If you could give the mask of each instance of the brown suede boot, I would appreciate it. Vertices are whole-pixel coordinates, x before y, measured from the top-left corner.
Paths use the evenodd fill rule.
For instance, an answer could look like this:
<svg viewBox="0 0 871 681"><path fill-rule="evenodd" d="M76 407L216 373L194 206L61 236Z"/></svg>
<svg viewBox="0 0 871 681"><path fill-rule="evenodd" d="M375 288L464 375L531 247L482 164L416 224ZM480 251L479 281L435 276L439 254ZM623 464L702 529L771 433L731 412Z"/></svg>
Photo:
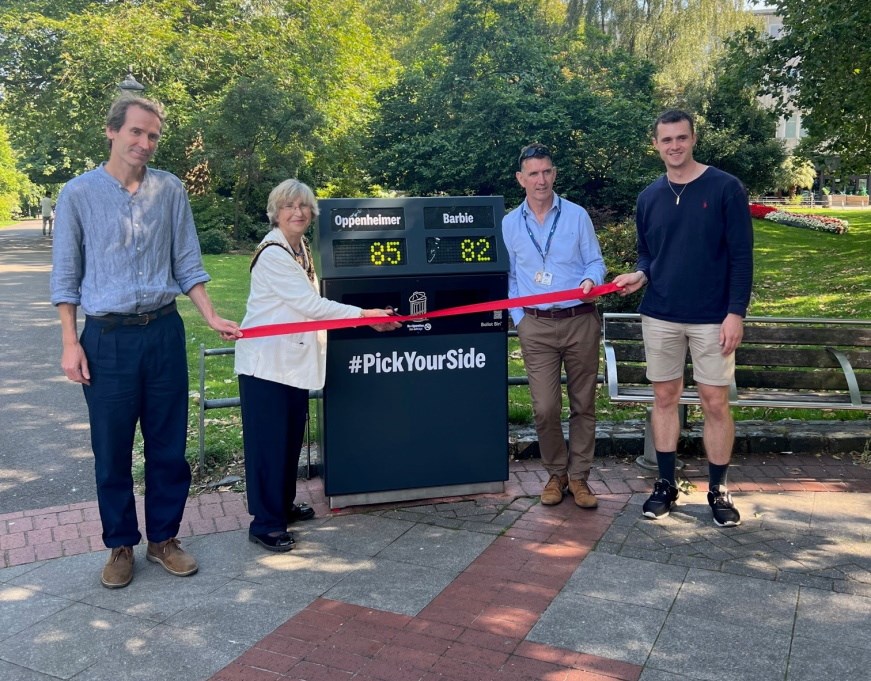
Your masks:
<svg viewBox="0 0 871 681"><path fill-rule="evenodd" d="M562 501L568 481L567 476L553 474L550 478L543 490L540 497L542 505L554 505L558 504Z"/></svg>
<svg viewBox="0 0 871 681"><path fill-rule="evenodd" d="M181 548L179 540L175 538L171 538L159 543L149 541L146 556L147 560L158 563L164 567L170 573L177 576L188 576L197 572L198 567L196 560Z"/></svg>
<svg viewBox="0 0 871 681"><path fill-rule="evenodd" d="M120 546L112 549L108 560L102 571L101 578L101 582L104 587L112 589L125 587L130 584L133 578L134 557L132 548L127 546Z"/></svg>
<svg viewBox="0 0 871 681"><path fill-rule="evenodd" d="M596 508L598 504L597 499L590 489L585 480L568 480L568 491L573 495L576 505L582 508Z"/></svg>

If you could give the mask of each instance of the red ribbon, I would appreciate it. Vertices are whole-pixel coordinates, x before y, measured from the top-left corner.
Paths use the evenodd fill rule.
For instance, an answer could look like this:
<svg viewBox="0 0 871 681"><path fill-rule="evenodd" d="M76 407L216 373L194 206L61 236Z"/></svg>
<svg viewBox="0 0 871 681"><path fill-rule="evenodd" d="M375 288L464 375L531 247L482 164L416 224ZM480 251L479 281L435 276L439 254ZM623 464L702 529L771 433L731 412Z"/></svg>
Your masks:
<svg viewBox="0 0 871 681"><path fill-rule="evenodd" d="M611 283L595 286L586 295L579 289L572 289L542 294L486 302L448 308L419 315L397 315L381 317L352 318L263 325L242 330L242 339L304 332L358 327L382 323L403 322L508 309L551 303L594 298L621 290L619 286Z"/></svg>

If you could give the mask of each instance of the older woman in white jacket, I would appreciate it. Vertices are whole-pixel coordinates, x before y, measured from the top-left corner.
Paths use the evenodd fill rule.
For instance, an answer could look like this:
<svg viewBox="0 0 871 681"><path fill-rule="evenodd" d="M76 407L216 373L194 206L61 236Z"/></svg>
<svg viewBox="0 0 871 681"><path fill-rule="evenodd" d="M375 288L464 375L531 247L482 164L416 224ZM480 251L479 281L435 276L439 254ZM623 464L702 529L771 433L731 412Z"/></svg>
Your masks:
<svg viewBox="0 0 871 681"><path fill-rule="evenodd" d="M286 530L288 523L312 518L315 512L308 506L295 504L297 470L308 407L308 391L323 387L325 377L326 331L319 331L239 340L235 355L235 372L238 376L241 402L248 510L253 516L249 531L249 540L271 551L288 551L294 546L294 536ZM312 189L296 179L288 179L274 188L267 199L267 214L273 227L258 247L251 265L251 284L243 328L270 324L325 319L388 316L391 311L379 309L365 309L332 301L320 296L311 256L304 234L319 211ZM372 325L379 331L397 328L400 324Z"/></svg>

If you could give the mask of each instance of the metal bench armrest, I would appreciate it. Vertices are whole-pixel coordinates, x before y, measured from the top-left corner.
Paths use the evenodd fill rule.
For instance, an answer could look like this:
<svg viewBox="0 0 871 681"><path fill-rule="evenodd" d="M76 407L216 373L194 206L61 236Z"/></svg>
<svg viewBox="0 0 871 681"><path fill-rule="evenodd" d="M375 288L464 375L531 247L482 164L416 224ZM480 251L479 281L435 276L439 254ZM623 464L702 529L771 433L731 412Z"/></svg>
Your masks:
<svg viewBox="0 0 871 681"><path fill-rule="evenodd" d="M617 375L617 363L615 350L611 343L607 341L603 341L603 347L605 356L606 368L606 381L608 388L609 399L616 399L619 395L619 387Z"/></svg>
<svg viewBox="0 0 871 681"><path fill-rule="evenodd" d="M853 368L847 356L841 351L831 347L826 347L827 351L831 353L838 361L844 373L847 384L852 405L858 407L862 407L862 401L861 394L856 376Z"/></svg>

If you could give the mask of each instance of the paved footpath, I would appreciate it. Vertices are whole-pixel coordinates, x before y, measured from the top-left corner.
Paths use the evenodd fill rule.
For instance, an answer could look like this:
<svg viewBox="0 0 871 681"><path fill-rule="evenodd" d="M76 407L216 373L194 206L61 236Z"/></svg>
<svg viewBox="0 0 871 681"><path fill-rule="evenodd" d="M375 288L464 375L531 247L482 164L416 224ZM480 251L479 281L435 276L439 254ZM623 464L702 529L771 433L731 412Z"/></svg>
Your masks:
<svg viewBox="0 0 871 681"><path fill-rule="evenodd" d="M737 457L729 478L745 522L736 529L714 527L704 498L705 462L689 461L685 474L697 486L670 517L656 523L640 518L640 506L652 485L650 474L613 458L598 459L590 483L601 499L597 511L578 510L569 498L557 507L541 507L537 496L546 477L538 460L512 462L505 493L328 511L320 479L300 483L300 499L314 504L319 517L297 527L298 547L288 554L269 554L247 541L244 498L226 491L190 499L183 524L184 545L196 555L202 569L190 578L176 579L145 559L144 545L136 548L136 580L122 591L101 588L98 575L106 557L94 502L0 514L0 679L16 681L117 679L247 681L290 679L317 681L682 681L707 679L721 681L868 681L871 655L871 468L834 456Z"/></svg>

